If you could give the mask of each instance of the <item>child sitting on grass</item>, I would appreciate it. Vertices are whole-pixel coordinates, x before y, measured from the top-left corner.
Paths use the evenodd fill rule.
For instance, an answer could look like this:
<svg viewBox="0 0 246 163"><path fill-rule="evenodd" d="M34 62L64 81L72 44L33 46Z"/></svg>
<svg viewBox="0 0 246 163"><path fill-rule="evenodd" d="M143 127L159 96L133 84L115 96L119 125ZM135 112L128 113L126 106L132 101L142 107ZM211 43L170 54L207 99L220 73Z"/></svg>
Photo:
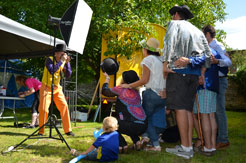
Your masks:
<svg viewBox="0 0 246 163"><path fill-rule="evenodd" d="M94 161L113 161L118 159L119 147L119 136L117 131L116 131L118 127L118 122L116 118L112 117L105 117L103 121L103 129L104 133L96 139L96 141L84 152L80 153L74 149L72 149L70 153L73 155L77 156L81 155L85 155L87 156L83 159ZM97 148L96 149L96 150L93 149Z"/></svg>

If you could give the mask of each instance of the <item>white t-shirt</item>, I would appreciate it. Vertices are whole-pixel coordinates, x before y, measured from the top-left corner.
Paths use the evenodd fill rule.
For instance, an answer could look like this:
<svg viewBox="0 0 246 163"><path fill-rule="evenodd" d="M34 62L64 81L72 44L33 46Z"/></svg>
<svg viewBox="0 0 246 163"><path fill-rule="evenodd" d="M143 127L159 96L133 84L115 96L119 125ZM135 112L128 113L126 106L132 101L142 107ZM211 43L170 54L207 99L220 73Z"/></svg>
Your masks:
<svg viewBox="0 0 246 163"><path fill-rule="evenodd" d="M145 84L146 89L151 88L154 92L158 93L157 94L165 88L166 88L166 80L164 80L163 75L163 64L160 59L160 57L152 55L149 55L142 60L141 64L142 68L144 64L150 71L150 75L149 80L147 84Z"/></svg>

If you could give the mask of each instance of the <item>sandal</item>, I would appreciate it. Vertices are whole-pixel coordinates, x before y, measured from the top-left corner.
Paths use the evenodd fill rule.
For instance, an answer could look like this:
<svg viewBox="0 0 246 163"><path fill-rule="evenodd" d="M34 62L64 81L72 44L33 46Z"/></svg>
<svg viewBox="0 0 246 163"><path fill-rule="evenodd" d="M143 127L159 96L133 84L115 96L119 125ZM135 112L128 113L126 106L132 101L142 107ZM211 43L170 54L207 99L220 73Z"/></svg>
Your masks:
<svg viewBox="0 0 246 163"><path fill-rule="evenodd" d="M202 149L202 145L201 140L200 138L196 138L196 142L193 144L193 148L194 152L198 152Z"/></svg>
<svg viewBox="0 0 246 163"><path fill-rule="evenodd" d="M161 152L161 147L159 146L150 146L152 147L147 147L143 150L147 151L160 152Z"/></svg>
<svg viewBox="0 0 246 163"><path fill-rule="evenodd" d="M142 145L146 144L151 140L147 137L143 137L140 142Z"/></svg>
<svg viewBox="0 0 246 163"><path fill-rule="evenodd" d="M202 145L201 139L197 138L196 143L193 145L196 147L198 147Z"/></svg>
<svg viewBox="0 0 246 163"><path fill-rule="evenodd" d="M142 149L142 145L140 141L137 141L134 145L134 149L138 151L140 151Z"/></svg>
<svg viewBox="0 0 246 163"><path fill-rule="evenodd" d="M119 153L122 154L127 154L128 152L128 146L127 145L123 147L121 146L119 146Z"/></svg>
<svg viewBox="0 0 246 163"><path fill-rule="evenodd" d="M123 148L121 147L119 147L119 154L122 154L123 152Z"/></svg>
<svg viewBox="0 0 246 163"><path fill-rule="evenodd" d="M150 144L150 139L147 137L142 137L142 139L140 141L141 147L144 148L149 142Z"/></svg>
<svg viewBox="0 0 246 163"><path fill-rule="evenodd" d="M127 145L123 147L123 153L126 154L128 153L128 146Z"/></svg>
<svg viewBox="0 0 246 163"><path fill-rule="evenodd" d="M194 152L200 152L198 151L202 150L202 145L198 146L198 147L194 145L193 148Z"/></svg>
<svg viewBox="0 0 246 163"><path fill-rule="evenodd" d="M79 156L81 154L75 149L71 149L70 153L74 156Z"/></svg>
<svg viewBox="0 0 246 163"><path fill-rule="evenodd" d="M208 152L204 151L201 147L198 152L203 155L206 156L208 156L209 157L214 155L216 151L214 151Z"/></svg>

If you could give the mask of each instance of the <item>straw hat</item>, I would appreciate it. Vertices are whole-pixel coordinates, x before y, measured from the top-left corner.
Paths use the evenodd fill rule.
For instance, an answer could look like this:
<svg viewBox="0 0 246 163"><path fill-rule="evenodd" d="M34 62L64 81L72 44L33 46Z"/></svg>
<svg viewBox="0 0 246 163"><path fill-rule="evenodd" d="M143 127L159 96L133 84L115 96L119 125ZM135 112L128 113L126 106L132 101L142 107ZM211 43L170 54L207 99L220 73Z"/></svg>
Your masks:
<svg viewBox="0 0 246 163"><path fill-rule="evenodd" d="M142 40L140 43L140 45L144 48L153 52L159 52L159 54L161 50L160 49L159 47L158 49L159 45L159 41L154 38L150 38L146 41L147 40Z"/></svg>

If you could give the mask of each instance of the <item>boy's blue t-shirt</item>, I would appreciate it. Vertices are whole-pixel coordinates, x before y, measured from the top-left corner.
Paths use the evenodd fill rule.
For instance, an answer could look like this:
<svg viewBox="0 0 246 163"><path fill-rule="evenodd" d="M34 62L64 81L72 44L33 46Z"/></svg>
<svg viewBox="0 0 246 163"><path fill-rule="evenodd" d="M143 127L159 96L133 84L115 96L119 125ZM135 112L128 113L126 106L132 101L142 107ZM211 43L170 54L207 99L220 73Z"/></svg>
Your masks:
<svg viewBox="0 0 246 163"><path fill-rule="evenodd" d="M108 133L104 133L99 137L97 139L92 145L99 149L98 151L97 158L100 161L113 161L118 159L119 147L119 135L117 131L113 131L115 132Z"/></svg>

